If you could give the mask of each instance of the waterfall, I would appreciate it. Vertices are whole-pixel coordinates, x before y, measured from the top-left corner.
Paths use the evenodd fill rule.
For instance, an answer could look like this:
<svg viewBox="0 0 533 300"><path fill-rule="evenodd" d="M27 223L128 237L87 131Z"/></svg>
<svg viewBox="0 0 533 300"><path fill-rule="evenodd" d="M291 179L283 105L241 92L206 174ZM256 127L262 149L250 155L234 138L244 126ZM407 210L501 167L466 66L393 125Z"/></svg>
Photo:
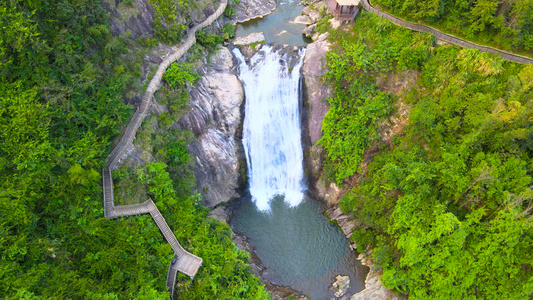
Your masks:
<svg viewBox="0 0 533 300"><path fill-rule="evenodd" d="M244 84L246 101L245 106L245 116L243 130L243 142L248 167L249 187L252 199L260 210L270 210L269 202L275 195L283 195L286 202L291 206L297 206L303 199L303 154L301 142L300 114L299 109L299 88L300 70L305 52L303 48L298 51L298 59L288 54L286 49L276 51L274 47L265 45L250 59L246 59L236 48L233 52L240 62L240 78Z"/></svg>

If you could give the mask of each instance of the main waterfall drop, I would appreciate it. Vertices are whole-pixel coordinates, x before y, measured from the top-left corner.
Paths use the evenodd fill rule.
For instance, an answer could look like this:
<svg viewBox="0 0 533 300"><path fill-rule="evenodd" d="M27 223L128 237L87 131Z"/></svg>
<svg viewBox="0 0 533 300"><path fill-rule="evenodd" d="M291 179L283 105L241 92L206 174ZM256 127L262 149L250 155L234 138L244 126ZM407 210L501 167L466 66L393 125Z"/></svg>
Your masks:
<svg viewBox="0 0 533 300"><path fill-rule="evenodd" d="M246 98L243 140L248 168L249 187L252 198L260 210L270 210L269 202L277 195L283 195L285 201L291 206L297 206L304 198L303 171L303 154L300 137L301 133L299 106L299 92L300 70L305 52L303 48L290 53L286 50L276 51L274 46L264 46L251 59L247 59L235 48L234 53L240 62L240 78L244 84Z"/></svg>

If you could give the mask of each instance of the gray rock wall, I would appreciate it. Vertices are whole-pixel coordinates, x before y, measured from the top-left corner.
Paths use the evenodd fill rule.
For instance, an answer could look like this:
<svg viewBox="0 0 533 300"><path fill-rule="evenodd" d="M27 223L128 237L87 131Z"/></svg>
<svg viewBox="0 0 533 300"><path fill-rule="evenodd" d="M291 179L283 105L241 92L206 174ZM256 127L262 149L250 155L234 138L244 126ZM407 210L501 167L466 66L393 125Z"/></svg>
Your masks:
<svg viewBox="0 0 533 300"><path fill-rule="evenodd" d="M129 32L131 40L142 36L153 37L153 32L155 17L155 9L149 0L132 0L130 4L122 0L104 0L102 4L110 16L108 20L111 26L111 32L115 37ZM194 5L176 15L176 22L186 23L186 17L195 24L201 23L209 16L215 12L215 8L212 1L199 0Z"/></svg>
<svg viewBox="0 0 533 300"><path fill-rule="evenodd" d="M330 88L325 85L321 80L322 75L326 73L325 62L325 55L330 46L325 33L317 38L314 42L308 45L302 69L302 73L304 78L306 93L306 104L307 110L305 122L305 133L302 140L307 141L303 151L307 154L305 158L306 174L308 174L310 184L309 188L316 198L331 206L337 203L342 191L334 183L326 182L321 174L323 170L323 149L315 144L322 136L322 122L330 107L326 99L332 95Z"/></svg>
<svg viewBox="0 0 533 300"><path fill-rule="evenodd" d="M227 202L239 196L238 191L243 183L241 168L244 168L244 156L239 135L239 128L242 120L241 109L244 99L244 92L243 87L236 75L231 73L234 66L233 61L233 56L227 48L222 48L217 54L207 72L200 80L191 92L190 103L191 107L190 111L180 119L179 124L181 128L192 130L197 138L189 146L189 151L195 158L196 164L193 170L197 178L196 188L202 195L202 204L211 208L221 203Z"/></svg>

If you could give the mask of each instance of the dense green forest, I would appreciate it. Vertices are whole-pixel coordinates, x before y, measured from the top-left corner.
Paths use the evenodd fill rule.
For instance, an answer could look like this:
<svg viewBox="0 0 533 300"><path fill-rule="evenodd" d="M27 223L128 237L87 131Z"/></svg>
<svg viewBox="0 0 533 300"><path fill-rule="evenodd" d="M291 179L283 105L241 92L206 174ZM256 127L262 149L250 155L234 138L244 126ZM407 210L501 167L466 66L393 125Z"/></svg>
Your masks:
<svg viewBox="0 0 533 300"><path fill-rule="evenodd" d="M329 70L325 77L335 90L334 97L329 100L331 107L324 121L324 136L319 142L326 150L325 166L328 178L351 189L341 200L341 208L363 223L355 230L353 238L360 252L370 248L377 267L383 269L382 281L386 286L413 299L529 299L533 292L533 214L532 168L533 158L533 66L506 62L498 56L453 46L437 46L433 36L409 31L363 11L351 29L331 32L330 37L335 46L326 54ZM367 167L360 167L366 158ZM436 6L444 11L449 8Z"/></svg>
<svg viewBox="0 0 533 300"><path fill-rule="evenodd" d="M409 0L372 0L372 4L380 4L390 12L413 21L421 21L449 33L488 45L492 45L502 49L520 52L533 56L533 0L429 0L425 1Z"/></svg>
<svg viewBox="0 0 533 300"><path fill-rule="evenodd" d="M132 113L133 108L124 104L123 95L126 91L141 93L140 80L142 57L147 50L138 47L161 41L175 41L179 38L162 34L146 43L147 39L133 41L125 37L111 37L106 12L99 0L40 0L36 1L0 0L0 140L0 299L169 299L165 284L166 272L173 253L149 215L112 220L103 219L101 171L112 142ZM192 192L193 181L189 170L191 159L186 149L188 133L178 130L167 130L153 146L158 152L158 162L140 167L131 177L144 187L147 195L156 201L167 221L184 247L205 260L194 281L180 274L177 291L184 299L258 299L269 298L258 279L249 274L248 254L238 250L231 240L232 232L227 225L206 217L207 213L197 202L199 197ZM173 112L183 111L187 94L182 87L171 86L175 81L167 77L169 91L166 100ZM221 39L203 32L201 40L207 48ZM203 56L206 50L201 44L192 49L197 57ZM164 8L168 1L154 1L159 11ZM164 115L157 122L167 122Z"/></svg>

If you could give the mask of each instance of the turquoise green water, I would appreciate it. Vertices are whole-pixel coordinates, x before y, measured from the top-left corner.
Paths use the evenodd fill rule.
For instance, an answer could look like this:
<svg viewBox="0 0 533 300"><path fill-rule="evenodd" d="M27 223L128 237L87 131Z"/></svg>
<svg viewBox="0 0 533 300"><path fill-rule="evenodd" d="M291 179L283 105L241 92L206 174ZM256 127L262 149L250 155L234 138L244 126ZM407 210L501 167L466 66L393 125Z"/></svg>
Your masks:
<svg viewBox="0 0 533 300"><path fill-rule="evenodd" d="M271 201L271 211L262 213L251 200L245 199L235 212L231 225L234 230L249 237L251 243L256 249L256 253L267 268L263 277L275 284L289 286L315 299L328 299L334 295L328 288L333 282L337 275L350 275L351 286L350 293L356 293L364 288L364 282L368 269L360 264L356 259L356 253L350 249L348 242L339 228L328 221L318 203L310 199L306 199L299 205L295 207L289 207L279 195Z"/></svg>
<svg viewBox="0 0 533 300"><path fill-rule="evenodd" d="M311 41L302 35L302 31L305 29L306 25L300 24L295 24L291 23L297 16L301 15L304 6L298 5L301 0L278 0L276 9L270 14L262 18L254 19L242 24L238 24L236 30L236 37L240 37L255 32L263 32L265 36L265 43L291 44L299 46L304 45Z"/></svg>

